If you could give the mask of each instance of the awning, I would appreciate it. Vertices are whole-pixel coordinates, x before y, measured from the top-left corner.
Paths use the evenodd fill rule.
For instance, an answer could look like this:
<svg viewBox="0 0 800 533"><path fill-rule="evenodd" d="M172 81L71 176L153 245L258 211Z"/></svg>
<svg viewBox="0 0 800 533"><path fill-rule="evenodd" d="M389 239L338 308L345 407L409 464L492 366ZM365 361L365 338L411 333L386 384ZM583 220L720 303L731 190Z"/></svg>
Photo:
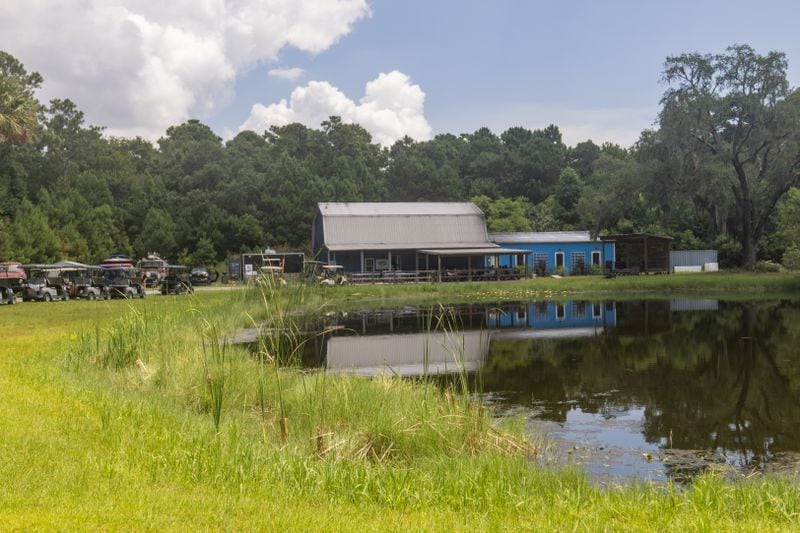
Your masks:
<svg viewBox="0 0 800 533"><path fill-rule="evenodd" d="M419 250L419 253L436 256L474 256L528 254L531 250L505 248L499 247L489 247L485 248L473 248L451 249L433 249Z"/></svg>

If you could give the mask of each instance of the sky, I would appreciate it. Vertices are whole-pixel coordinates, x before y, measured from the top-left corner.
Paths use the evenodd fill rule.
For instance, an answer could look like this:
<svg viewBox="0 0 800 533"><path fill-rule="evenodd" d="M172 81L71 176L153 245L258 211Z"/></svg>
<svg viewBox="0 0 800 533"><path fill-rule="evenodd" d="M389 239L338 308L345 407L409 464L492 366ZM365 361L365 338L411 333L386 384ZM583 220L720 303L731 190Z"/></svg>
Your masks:
<svg viewBox="0 0 800 533"><path fill-rule="evenodd" d="M0 4L0 47L45 77L39 99L71 98L85 114L88 123L105 127L108 135L139 136L156 141L172 125L198 118L226 140L247 128L261 133L270 127L298 121L316 129L330 114L363 125L377 142L387 146L405 135L421 141L443 133L469 133L486 126L498 134L515 125L535 129L557 124L569 146L588 139L630 146L656 119L665 86L659 80L665 58L687 52L718 53L734 43L750 44L760 53L776 50L787 54L790 85L800 86L800 40L797 36L800 5L796 0L659 2L626 0L545 2L536 0L172 0L167 3L148 0L3 0Z"/></svg>

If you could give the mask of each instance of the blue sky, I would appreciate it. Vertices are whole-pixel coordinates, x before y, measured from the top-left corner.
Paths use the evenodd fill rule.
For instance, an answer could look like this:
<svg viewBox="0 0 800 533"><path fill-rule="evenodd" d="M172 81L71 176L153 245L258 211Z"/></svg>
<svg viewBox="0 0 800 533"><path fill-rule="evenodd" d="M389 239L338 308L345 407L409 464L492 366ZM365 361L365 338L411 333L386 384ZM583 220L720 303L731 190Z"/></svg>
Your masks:
<svg viewBox="0 0 800 533"><path fill-rule="evenodd" d="M542 127L551 122L561 126L568 141L575 143L590 135L596 142L609 141L629 144L655 119L664 86L658 82L665 57L689 51L720 52L733 43L747 43L763 53L769 50L783 50L789 58L791 84L796 87L800 78L799 2L659 2L629 1L603 2L443 1L439 2L378 0L370 3L372 16L357 23L352 32L323 53L312 55L286 47L277 61L248 72L236 84L236 97L226 109L206 120L219 131L243 122L255 102L271 103L288 97L294 86L308 80L326 80L354 100L364 94L364 84L381 72L400 70L425 92L425 115L435 133L462 133L486 126L498 132L512 126ZM307 74L298 80L276 80L265 73L275 65L303 68Z"/></svg>
<svg viewBox="0 0 800 533"><path fill-rule="evenodd" d="M749 43L761 54L774 49L787 53L790 84L800 86L800 3L795 0L664 2L621 0L571 2L442 0L172 0L168 3L133 0L37 0L3 0L0 4L0 46L45 77L40 99L70 98L85 112L88 123L105 126L108 134L159 139L168 127L194 117L205 122L226 139L244 128L260 131L296 120L315 128L331 113L362 125L384 146L405 135L423 140L439 133L464 133L486 126L499 133L512 126L539 128L554 123L561 128L566 142L573 145L585 139L629 145L655 120L664 86L658 82L665 57L689 51L716 53L735 43Z"/></svg>

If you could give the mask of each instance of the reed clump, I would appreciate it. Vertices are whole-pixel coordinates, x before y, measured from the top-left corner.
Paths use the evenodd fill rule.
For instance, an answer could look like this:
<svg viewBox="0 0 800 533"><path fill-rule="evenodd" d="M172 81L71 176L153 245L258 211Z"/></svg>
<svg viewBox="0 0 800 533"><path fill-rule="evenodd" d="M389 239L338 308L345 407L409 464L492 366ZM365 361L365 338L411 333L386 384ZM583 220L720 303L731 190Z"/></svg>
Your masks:
<svg viewBox="0 0 800 533"><path fill-rule="evenodd" d="M351 289L321 294L315 287L256 286L246 291L207 293L191 298L146 299L134 302L70 302L82 307L83 315L58 304L47 308L47 322L37 316L41 308L31 304L18 306L20 316L4 315L0 382L6 407L0 411L0 454L15 460L0 462L4 490L0 492L0 521L7 529L140 528L219 528L354 529L613 529L672 530L717 529L782 530L795 528L800 515L800 489L796 481L760 476L735 484L711 475L701 477L687 488L641 484L607 488L591 485L579 470L542 467L530 458L540 450L516 428L496 428L463 376L443 388L427 379L405 380L389 376L370 379L303 370L298 363L304 327L296 309L315 309ZM296 339L268 339L254 348L235 347L225 340L239 327L255 323L274 336L294 326ZM33 324L49 334L30 339L20 333Z"/></svg>

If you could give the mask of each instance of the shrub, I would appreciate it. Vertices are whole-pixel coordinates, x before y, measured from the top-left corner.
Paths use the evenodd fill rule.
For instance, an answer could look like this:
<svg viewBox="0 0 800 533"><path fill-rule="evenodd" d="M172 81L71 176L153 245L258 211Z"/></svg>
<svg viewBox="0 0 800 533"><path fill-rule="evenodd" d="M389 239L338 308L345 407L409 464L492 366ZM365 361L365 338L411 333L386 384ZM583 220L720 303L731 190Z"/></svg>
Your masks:
<svg viewBox="0 0 800 533"><path fill-rule="evenodd" d="M781 265L770 261L758 261L755 265L755 270L758 272L781 272Z"/></svg>
<svg viewBox="0 0 800 533"><path fill-rule="evenodd" d="M784 267L790 270L800 270L800 247L794 245L790 245L786 250L782 258L782 262Z"/></svg>

